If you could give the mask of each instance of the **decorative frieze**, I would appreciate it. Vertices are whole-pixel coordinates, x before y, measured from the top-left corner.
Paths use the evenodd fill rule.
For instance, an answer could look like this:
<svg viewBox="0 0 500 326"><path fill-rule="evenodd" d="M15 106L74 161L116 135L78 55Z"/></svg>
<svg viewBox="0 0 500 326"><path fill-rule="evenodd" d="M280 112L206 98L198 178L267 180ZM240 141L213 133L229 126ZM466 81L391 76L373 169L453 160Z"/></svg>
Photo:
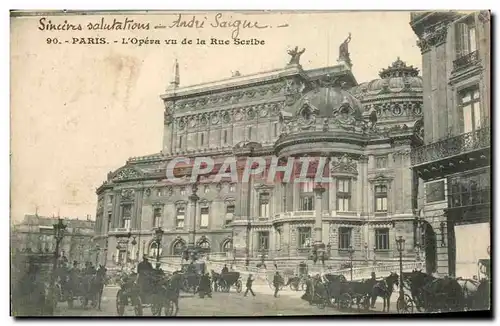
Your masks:
<svg viewBox="0 0 500 326"><path fill-rule="evenodd" d="M137 179L142 177L141 173L140 173L136 170L132 168L125 168L117 172L113 178L113 181L119 181L131 179Z"/></svg>
<svg viewBox="0 0 500 326"><path fill-rule="evenodd" d="M433 26L432 29L426 30L417 42L417 44L421 50L422 54L430 50L434 46L438 46L446 42L447 35L448 29L448 23L443 23L436 26Z"/></svg>
<svg viewBox="0 0 500 326"><path fill-rule="evenodd" d="M121 201L132 201L134 199L135 191L134 189L123 189L121 192Z"/></svg>
<svg viewBox="0 0 500 326"><path fill-rule="evenodd" d="M358 174L357 165L357 161L353 160L349 155L345 154L343 156L339 157L335 157L331 158L330 162L331 166L331 172L335 174L336 173Z"/></svg>

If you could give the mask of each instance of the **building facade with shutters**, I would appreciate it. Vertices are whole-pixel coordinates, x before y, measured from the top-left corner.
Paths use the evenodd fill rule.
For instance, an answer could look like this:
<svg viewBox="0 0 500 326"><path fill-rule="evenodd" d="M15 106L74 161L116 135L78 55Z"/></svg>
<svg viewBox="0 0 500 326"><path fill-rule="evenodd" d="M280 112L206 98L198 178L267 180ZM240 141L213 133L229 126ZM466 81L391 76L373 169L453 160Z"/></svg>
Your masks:
<svg viewBox="0 0 500 326"><path fill-rule="evenodd" d="M416 184L420 184L418 192L420 214L421 240L425 253L428 272L436 272L443 275L469 277L478 276L478 260L489 258L491 209L490 204L491 181L490 164L491 76L491 36L490 13L486 11L465 13L453 12L420 12L411 14L411 25L418 38L422 54L424 103L422 131L423 145L413 150L412 157L412 167L415 174Z"/></svg>
<svg viewBox="0 0 500 326"><path fill-rule="evenodd" d="M53 218L34 215L25 215L24 220L11 226L11 252L13 255L20 253L53 254L55 250L56 243L53 225L58 223L58 218ZM81 263L88 261L95 263L96 256L98 255L93 241L95 222L88 216L84 219L78 219L64 218L63 222L67 227L60 245L60 250L59 254L71 261L75 260Z"/></svg>
<svg viewBox="0 0 500 326"><path fill-rule="evenodd" d="M303 260L310 258L312 249L322 244L330 266L346 262L352 247L355 262L392 260L399 256L395 241L397 236L403 236L407 242L404 256L414 260L416 231L412 203L412 174L410 168L410 151L416 140L422 123L422 80L417 69L398 59L381 71L378 79L358 84L352 73L350 60L346 60L344 51L338 65L309 70L302 67L296 58L281 69L248 75L235 74L230 78L204 84L180 87L178 65L175 65L173 81L161 98L164 104L164 126L163 149L157 154L129 159L124 166L108 174L107 180L97 189L97 237L108 250L107 258L109 263L138 260L144 254L154 258L158 252L163 259L180 259L183 250L192 242L206 252L219 253L236 260L259 260L263 254L266 259ZM181 182L174 182L166 177L169 163L182 157L191 159L208 157L215 162L215 171L219 171L227 158L234 158L240 176L249 159L263 158L266 172L274 162L282 164L290 158L296 159L288 182L280 173L271 181L259 175L251 176L248 181L219 178L215 172L202 175L195 185L191 179L192 163L179 162L172 172ZM306 181L294 182L303 166L303 159L308 157L316 162L324 160L323 176L330 177L331 182L316 183L308 170ZM160 248L154 240L153 231L160 226L164 232Z"/></svg>

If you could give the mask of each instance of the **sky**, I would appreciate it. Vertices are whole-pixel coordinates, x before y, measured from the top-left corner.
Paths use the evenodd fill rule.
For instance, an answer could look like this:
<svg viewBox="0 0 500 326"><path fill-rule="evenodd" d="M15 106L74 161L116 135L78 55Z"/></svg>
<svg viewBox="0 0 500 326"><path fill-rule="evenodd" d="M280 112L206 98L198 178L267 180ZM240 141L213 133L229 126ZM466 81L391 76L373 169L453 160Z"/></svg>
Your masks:
<svg viewBox="0 0 500 326"><path fill-rule="evenodd" d="M265 44L256 46L216 45L165 45L163 39L207 39L213 38L231 40L233 28L213 27L217 11L195 13L181 12L184 20L193 18L206 22L203 28L171 28L143 31L128 31L88 30L87 23L111 22L115 19L122 21L126 18L154 26L160 24L172 27L180 12L142 15L127 15L43 16L54 24L68 23L82 26L82 31L41 30L40 16L11 18L11 219L18 222L26 214L38 213L47 216L84 217L88 214L95 215L97 197L94 190L105 180L107 173L123 166L129 157L161 152L163 124L163 106L159 96L163 94L171 79L174 60L179 62L181 87L230 77L232 71L239 71L242 75L286 67L289 59L287 50L296 46L307 49L300 59L303 69L309 69L336 64L339 46L351 32L352 39L349 45L353 73L359 83L378 78L378 72L392 63L399 57L408 64L421 68L421 54L416 44L417 38L409 26L409 12L320 12L292 13L288 12L252 13L223 12L220 21L248 20L269 28L240 28L239 38L264 40ZM87 42L89 38L105 38L109 44L72 44L74 40ZM164 44L133 45L133 38L159 40ZM286 23L288 27L277 28Z"/></svg>

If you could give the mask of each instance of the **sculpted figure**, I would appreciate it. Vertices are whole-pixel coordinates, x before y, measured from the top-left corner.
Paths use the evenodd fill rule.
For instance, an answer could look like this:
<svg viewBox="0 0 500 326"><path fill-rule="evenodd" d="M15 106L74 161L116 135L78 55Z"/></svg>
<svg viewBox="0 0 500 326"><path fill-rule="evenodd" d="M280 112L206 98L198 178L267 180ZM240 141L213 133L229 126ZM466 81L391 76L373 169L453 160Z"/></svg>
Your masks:
<svg viewBox="0 0 500 326"><path fill-rule="evenodd" d="M340 46L339 49L339 60L345 60L347 61L350 57L348 49L348 45L351 40L351 33L349 33L349 35Z"/></svg>
<svg viewBox="0 0 500 326"><path fill-rule="evenodd" d="M297 46L292 50L288 50L288 53L291 57L289 64L299 64L300 58L301 55L305 52L305 48L304 48L300 51L298 50L298 46Z"/></svg>

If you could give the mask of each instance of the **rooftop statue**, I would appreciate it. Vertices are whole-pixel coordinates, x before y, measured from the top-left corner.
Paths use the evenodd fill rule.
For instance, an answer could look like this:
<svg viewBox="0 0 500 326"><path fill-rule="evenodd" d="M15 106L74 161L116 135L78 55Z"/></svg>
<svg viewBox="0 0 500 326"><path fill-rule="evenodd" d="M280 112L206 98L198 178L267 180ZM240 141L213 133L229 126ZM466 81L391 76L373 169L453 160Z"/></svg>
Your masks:
<svg viewBox="0 0 500 326"><path fill-rule="evenodd" d="M289 62L289 65L291 65L295 64L299 65L300 57L305 51L305 48L304 48L300 51L298 50L298 46L296 46L293 50L289 50L287 51L291 58Z"/></svg>

